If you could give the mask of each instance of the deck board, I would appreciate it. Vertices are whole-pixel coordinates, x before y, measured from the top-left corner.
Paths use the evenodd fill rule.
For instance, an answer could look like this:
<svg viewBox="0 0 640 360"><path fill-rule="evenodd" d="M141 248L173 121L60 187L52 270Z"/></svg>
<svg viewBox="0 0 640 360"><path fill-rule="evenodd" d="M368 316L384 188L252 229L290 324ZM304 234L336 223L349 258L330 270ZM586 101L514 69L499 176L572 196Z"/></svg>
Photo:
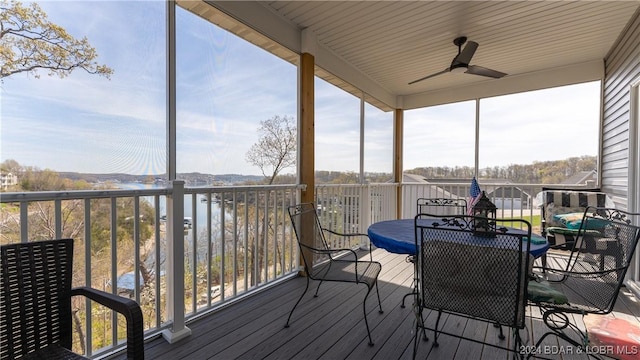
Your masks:
<svg viewBox="0 0 640 360"><path fill-rule="evenodd" d="M287 316L304 289L306 280L300 277L288 280L189 322L187 326L192 330L192 336L171 345L159 336L147 341L145 354L147 359L321 359L325 360L334 359L411 359L413 354L413 340L415 329L415 316L411 305L413 298L407 297L405 309L400 307L403 297L412 290L413 276L413 265L406 262L406 256L389 253L376 248L373 258L384 265L379 278L379 290L384 313L379 315L375 289L368 295L367 314L374 344L369 347L362 309L362 301L367 287L340 283L324 283L317 298L312 297L318 282L311 282L311 287L294 313L289 328L284 328ZM417 358L433 360L448 359L492 360L513 358L508 351L444 335L439 336L439 347L433 347L433 333L427 331L428 341L419 340ZM509 347L513 344L509 329L504 329L507 340L498 339L499 330L490 324L453 315L443 314L440 321L445 330L490 343ZM624 287L612 315L640 323L640 304ZM533 344L546 330L536 308L529 307L527 311L526 328L521 331L523 341ZM585 356L565 355L550 355L551 359L585 359ZM555 337L547 337L543 345L556 346L563 344ZM425 320L435 325L436 312L428 312ZM549 256L550 261L562 261L559 257ZM125 359L121 353L115 359Z"/></svg>

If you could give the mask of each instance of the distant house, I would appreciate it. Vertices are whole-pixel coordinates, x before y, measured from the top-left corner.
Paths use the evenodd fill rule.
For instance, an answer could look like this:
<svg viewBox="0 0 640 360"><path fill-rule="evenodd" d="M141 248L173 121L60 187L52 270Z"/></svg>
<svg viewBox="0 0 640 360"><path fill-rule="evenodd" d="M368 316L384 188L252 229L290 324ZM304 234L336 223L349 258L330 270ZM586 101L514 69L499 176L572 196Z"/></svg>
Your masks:
<svg viewBox="0 0 640 360"><path fill-rule="evenodd" d="M499 186L486 193L486 194L498 208L505 209L525 209L529 208L532 200L532 195L526 192L518 186L511 185L509 186Z"/></svg>
<svg viewBox="0 0 640 360"><path fill-rule="evenodd" d="M403 177L402 182L405 183L428 183L427 179L423 176L417 174L403 173ZM391 180L388 181L391 182Z"/></svg>
<svg viewBox="0 0 640 360"><path fill-rule="evenodd" d="M448 199L466 198L466 192L463 186L457 187L448 187L439 185L448 181L462 182L458 179L437 179L431 180L427 179L423 176L414 174L403 173L402 185L403 191L403 213L407 216L414 216L416 213L416 204L418 198L450 198ZM430 183L438 183L438 185Z"/></svg>
<svg viewBox="0 0 640 360"><path fill-rule="evenodd" d="M594 169L589 171L583 171L579 172L568 178L563 181L562 184L573 185L583 185L588 188L592 188L596 186L597 182L597 173Z"/></svg>
<svg viewBox="0 0 640 360"><path fill-rule="evenodd" d="M425 187L423 186L421 191L414 198L409 200L417 200L418 197L441 198L454 198L465 197L465 194L457 194L456 191L446 190L442 187L435 185ZM419 185L427 185L431 183L446 183L452 181L457 182L461 182L461 179L428 179L423 176L415 174L403 173L403 177L402 181L403 185L410 185L414 184Z"/></svg>
<svg viewBox="0 0 640 360"><path fill-rule="evenodd" d="M5 191L8 187L17 185L18 184L18 180L17 176L11 173L0 173L0 185Z"/></svg>

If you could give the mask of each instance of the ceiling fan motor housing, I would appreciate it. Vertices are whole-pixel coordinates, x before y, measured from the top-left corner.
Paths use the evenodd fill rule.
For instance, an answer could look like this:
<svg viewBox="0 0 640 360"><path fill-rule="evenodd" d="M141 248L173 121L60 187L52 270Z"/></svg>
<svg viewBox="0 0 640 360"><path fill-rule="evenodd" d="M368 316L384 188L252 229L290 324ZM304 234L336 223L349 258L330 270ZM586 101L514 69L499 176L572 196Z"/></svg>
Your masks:
<svg viewBox="0 0 640 360"><path fill-rule="evenodd" d="M467 37L465 36L460 36L462 37L455 38L453 41L454 45L458 46L459 48L467 41ZM459 51L460 53L460 48Z"/></svg>
<svg viewBox="0 0 640 360"><path fill-rule="evenodd" d="M461 36L454 39L453 42L458 48L458 54L453 59L449 67L441 71L410 82L409 84L413 84L424 80L450 72L455 73L463 73L488 77L496 79L506 76L508 74L476 65L469 65L479 45L474 41L470 41L467 43L467 36ZM466 43L464 49L461 47Z"/></svg>

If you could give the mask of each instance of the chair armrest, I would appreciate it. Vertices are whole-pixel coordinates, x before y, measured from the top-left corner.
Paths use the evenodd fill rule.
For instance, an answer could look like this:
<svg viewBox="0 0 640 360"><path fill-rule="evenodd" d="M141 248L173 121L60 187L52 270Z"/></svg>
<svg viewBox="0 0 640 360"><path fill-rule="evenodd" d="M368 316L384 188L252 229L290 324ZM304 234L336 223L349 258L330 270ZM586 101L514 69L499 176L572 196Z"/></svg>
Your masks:
<svg viewBox="0 0 640 360"><path fill-rule="evenodd" d="M602 277L612 273L615 273L619 271L624 270L624 268L617 268L600 271L599 270L585 271L582 272L578 271L570 271L551 268L540 268L546 270L547 275L555 275L561 278L557 280L547 278L547 281L552 282L564 282L568 278L581 278L585 279Z"/></svg>
<svg viewBox="0 0 640 360"><path fill-rule="evenodd" d="M84 296L113 310L125 316L127 325L127 360L144 360L143 314L138 303L130 299L88 287L79 287L71 290L71 296L79 295Z"/></svg>

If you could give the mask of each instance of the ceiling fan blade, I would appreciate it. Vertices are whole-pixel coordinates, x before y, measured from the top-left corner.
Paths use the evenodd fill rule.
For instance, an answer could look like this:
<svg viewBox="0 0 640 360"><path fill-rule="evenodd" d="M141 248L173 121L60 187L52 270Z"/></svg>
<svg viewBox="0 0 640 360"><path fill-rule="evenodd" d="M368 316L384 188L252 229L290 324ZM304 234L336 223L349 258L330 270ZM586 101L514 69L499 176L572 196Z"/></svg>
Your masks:
<svg viewBox="0 0 640 360"><path fill-rule="evenodd" d="M483 76L494 78L501 78L507 75L508 74L498 71L494 70L480 66L474 65L470 65L465 73Z"/></svg>
<svg viewBox="0 0 640 360"><path fill-rule="evenodd" d="M451 69L447 68L441 71L427 76L413 81L408 83L410 85L427 79L443 74L449 72L450 70Z"/></svg>
<svg viewBox="0 0 640 360"><path fill-rule="evenodd" d="M463 50L453 59L451 67L455 67L460 64L468 65L470 62L474 54L478 47L478 43L472 41L468 41Z"/></svg>

